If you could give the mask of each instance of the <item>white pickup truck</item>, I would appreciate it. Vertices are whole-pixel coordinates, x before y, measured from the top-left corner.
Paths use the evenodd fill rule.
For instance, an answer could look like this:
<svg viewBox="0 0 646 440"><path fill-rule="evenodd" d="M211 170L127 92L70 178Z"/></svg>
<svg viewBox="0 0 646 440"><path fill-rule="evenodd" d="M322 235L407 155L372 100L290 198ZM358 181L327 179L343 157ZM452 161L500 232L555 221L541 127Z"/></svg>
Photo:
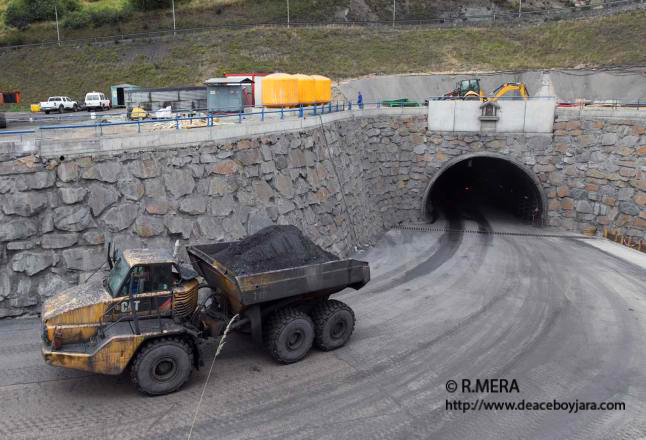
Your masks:
<svg viewBox="0 0 646 440"><path fill-rule="evenodd" d="M102 110L106 110L111 108L111 101L105 97L104 93L98 92L91 92L86 94L85 99L85 108L89 111L93 109Z"/></svg>
<svg viewBox="0 0 646 440"><path fill-rule="evenodd" d="M48 101L42 102L40 104L40 110L48 114L52 111L57 111L62 114L65 110L74 111L78 111L79 107L76 101L74 101L69 98L65 96L55 96L53 97L49 97Z"/></svg>

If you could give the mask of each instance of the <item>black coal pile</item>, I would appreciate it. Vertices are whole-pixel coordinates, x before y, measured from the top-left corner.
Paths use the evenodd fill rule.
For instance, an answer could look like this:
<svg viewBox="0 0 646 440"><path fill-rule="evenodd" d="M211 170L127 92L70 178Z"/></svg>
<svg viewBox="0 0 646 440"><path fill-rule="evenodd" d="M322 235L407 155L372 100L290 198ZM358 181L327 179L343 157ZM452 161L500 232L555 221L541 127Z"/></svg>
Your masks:
<svg viewBox="0 0 646 440"><path fill-rule="evenodd" d="M258 273L338 260L336 256L324 250L302 234L299 229L291 225L273 225L265 228L214 255L214 258L238 275Z"/></svg>

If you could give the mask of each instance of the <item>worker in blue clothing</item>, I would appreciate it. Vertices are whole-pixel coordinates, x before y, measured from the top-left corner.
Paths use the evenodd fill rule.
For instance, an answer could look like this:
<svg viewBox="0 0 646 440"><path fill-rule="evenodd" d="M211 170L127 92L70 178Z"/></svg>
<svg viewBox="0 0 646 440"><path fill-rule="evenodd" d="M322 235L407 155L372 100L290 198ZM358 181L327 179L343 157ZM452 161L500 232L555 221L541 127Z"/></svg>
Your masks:
<svg viewBox="0 0 646 440"><path fill-rule="evenodd" d="M357 104L359 108L359 109L363 109L363 97L360 91L359 90L357 100Z"/></svg>

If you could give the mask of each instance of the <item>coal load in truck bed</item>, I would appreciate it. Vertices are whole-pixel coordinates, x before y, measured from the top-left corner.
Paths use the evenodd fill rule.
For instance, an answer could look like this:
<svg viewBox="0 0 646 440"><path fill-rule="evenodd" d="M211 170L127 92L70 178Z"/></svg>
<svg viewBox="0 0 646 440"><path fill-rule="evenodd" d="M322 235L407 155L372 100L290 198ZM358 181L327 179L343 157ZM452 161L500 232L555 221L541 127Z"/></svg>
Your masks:
<svg viewBox="0 0 646 440"><path fill-rule="evenodd" d="M294 226L288 225L273 225L265 228L217 253L213 257L237 275L252 274L338 260L336 256L322 249L302 234L300 230Z"/></svg>

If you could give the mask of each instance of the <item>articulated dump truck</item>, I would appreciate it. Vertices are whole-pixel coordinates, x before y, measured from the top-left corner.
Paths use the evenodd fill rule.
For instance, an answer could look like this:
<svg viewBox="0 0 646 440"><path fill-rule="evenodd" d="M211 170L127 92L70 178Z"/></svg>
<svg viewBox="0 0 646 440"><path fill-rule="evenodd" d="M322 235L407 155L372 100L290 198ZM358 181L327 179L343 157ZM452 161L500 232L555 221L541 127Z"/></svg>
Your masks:
<svg viewBox="0 0 646 440"><path fill-rule="evenodd" d="M359 289L370 280L369 263L350 259L338 260L258 273L236 274L215 258L216 253L238 242L223 243L190 246L186 248L193 268L180 264L171 252L158 250L130 250L108 253L109 273L104 279L69 288L47 300L42 308L42 354L49 365L70 368L117 376L129 368L132 380L142 392L152 395L166 394L177 390L189 379L193 369L204 364L204 349L207 343L219 341L228 324L263 344L278 363L292 363L301 360L314 344L325 351L344 346L354 329L354 312L345 304L328 297L348 287ZM198 305L198 290L210 287L209 295Z"/></svg>

